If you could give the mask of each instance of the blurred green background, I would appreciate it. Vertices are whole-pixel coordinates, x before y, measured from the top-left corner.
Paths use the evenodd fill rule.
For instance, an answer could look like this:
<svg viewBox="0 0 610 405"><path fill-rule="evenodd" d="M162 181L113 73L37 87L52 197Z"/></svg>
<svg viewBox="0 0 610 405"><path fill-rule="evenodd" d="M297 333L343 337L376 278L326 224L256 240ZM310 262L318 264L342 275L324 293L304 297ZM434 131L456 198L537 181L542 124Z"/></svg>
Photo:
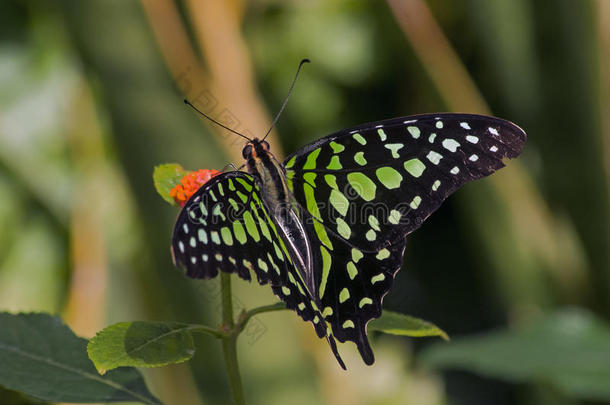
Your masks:
<svg viewBox="0 0 610 405"><path fill-rule="evenodd" d="M261 315L241 339L238 351L249 404L610 404L610 2L606 0L429 0L348 1L296 0L110 0L70 1L2 0L0 6L0 311L45 311L60 314L79 335L89 337L109 323L131 320L175 320L213 324L219 321L217 280L204 283L187 279L170 264L169 241L177 211L155 195L151 177L153 165L176 161L189 168L222 168L229 162L239 164L241 140L211 127L181 102L185 96L216 118L238 130L261 136L282 102L300 58L310 57L270 143L279 157L330 132L369 121L432 111L486 112L518 123L529 135L522 157L490 178L469 184L455 194L409 239L404 264L385 303L386 308L429 319L451 334L452 343L373 335L376 365L365 367L351 343L340 347L350 371L340 371L325 342L316 338L311 327L289 312ZM201 336L195 358L188 364L144 371L152 391L168 404L226 404L230 397L218 341ZM276 302L269 289L236 280L234 287L236 305L246 307ZM20 403L16 394L0 390L0 403Z"/></svg>

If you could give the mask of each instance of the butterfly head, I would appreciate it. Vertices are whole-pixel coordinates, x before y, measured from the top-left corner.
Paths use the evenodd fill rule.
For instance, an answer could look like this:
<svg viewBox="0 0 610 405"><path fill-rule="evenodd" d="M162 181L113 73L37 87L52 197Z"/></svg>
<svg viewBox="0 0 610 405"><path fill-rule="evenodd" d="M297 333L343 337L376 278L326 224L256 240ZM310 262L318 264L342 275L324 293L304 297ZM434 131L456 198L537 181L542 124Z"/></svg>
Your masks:
<svg viewBox="0 0 610 405"><path fill-rule="evenodd" d="M269 153L270 149L268 142L256 138L253 140L248 142L245 146L242 151L242 155L244 159L248 160L251 158L259 158L263 155Z"/></svg>

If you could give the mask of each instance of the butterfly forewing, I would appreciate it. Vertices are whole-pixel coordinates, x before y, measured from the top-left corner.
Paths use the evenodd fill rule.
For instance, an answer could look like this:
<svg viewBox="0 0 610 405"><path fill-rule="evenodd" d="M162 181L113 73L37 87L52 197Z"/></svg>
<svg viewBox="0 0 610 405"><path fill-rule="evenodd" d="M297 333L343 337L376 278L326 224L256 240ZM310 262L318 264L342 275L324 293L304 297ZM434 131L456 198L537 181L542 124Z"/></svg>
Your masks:
<svg viewBox="0 0 610 405"><path fill-rule="evenodd" d="M401 118L368 124L333 134L305 147L285 161L288 184L296 199L310 215L307 227L314 257L314 277L323 312L339 341L350 340L357 344L365 362L372 363L373 358L366 335L366 323L381 314L381 301L392 285L394 275L401 265L406 235L416 229L443 201L446 197L466 182L486 176L504 166L503 159L517 157L523 148L525 133L512 123L496 118L465 114L435 114Z"/></svg>
<svg viewBox="0 0 610 405"><path fill-rule="evenodd" d="M194 278L213 278L221 271L235 273L240 277L247 280L251 279L251 272L255 273L260 284L270 283L275 294L286 303L288 308L293 309L306 321L311 321L319 337L328 336L331 346L336 353L330 329L322 319L318 306L309 293L284 244L277 231L276 225L262 201L260 188L252 176L244 172L234 171L216 176L198 190L187 202L179 215L174 231L172 242L172 249L175 265L184 268L188 276Z"/></svg>

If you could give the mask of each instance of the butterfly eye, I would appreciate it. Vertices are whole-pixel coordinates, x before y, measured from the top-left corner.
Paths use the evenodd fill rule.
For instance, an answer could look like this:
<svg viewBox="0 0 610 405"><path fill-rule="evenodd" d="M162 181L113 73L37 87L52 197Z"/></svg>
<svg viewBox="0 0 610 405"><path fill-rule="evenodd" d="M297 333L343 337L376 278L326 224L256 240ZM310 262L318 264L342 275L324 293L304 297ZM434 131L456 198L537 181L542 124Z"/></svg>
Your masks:
<svg viewBox="0 0 610 405"><path fill-rule="evenodd" d="M249 144L245 146L242 151L242 155L244 159L248 159L252 152L252 145Z"/></svg>
<svg viewBox="0 0 610 405"><path fill-rule="evenodd" d="M270 149L270 147L268 143L269 142L263 141L262 140L261 144L263 147L265 151L269 151Z"/></svg>

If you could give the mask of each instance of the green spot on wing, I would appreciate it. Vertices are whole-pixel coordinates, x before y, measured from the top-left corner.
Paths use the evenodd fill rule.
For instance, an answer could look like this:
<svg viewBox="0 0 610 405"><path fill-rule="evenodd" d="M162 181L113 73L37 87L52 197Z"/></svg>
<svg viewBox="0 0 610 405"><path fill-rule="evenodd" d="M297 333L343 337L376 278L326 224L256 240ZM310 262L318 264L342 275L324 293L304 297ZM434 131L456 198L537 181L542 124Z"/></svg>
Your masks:
<svg viewBox="0 0 610 405"><path fill-rule="evenodd" d="M354 156L354 158L355 162L362 166L366 165L367 163L366 159L364 157L364 152L362 151L358 151Z"/></svg>
<svg viewBox="0 0 610 405"><path fill-rule="evenodd" d="M347 268L348 274L351 280L353 280L358 274L356 267L352 261L350 261L349 263L348 261Z"/></svg>
<svg viewBox="0 0 610 405"><path fill-rule="evenodd" d="M296 160L296 155L295 155L283 166L288 169L293 167Z"/></svg>
<svg viewBox="0 0 610 405"><path fill-rule="evenodd" d="M231 246L233 245L233 237L231 231L228 227L225 227L221 228L221 234L223 241L226 245Z"/></svg>
<svg viewBox="0 0 610 405"><path fill-rule="evenodd" d="M260 235L258 231L258 229L250 212L246 211L243 216L245 225L248 232L256 242L260 242Z"/></svg>
<svg viewBox="0 0 610 405"><path fill-rule="evenodd" d="M332 189L330 195L329 200L332 206L343 216L345 216L348 210L349 202L345 195L336 189Z"/></svg>
<svg viewBox="0 0 610 405"><path fill-rule="evenodd" d="M338 189L338 187L336 181L336 176L335 176L331 174L326 174L325 173L324 178L326 182L331 188Z"/></svg>
<svg viewBox="0 0 610 405"><path fill-rule="evenodd" d="M282 261L284 261L284 256L278 245L274 242L273 244L276 256Z"/></svg>
<svg viewBox="0 0 610 405"><path fill-rule="evenodd" d="M340 162L339 157L340 156L335 155L333 156L332 156L330 161L327 167L326 168L330 170L339 170L343 168L343 167Z"/></svg>
<svg viewBox="0 0 610 405"><path fill-rule="evenodd" d="M399 210L391 210L389 217L388 215L388 220L390 223L395 225L398 224L402 215Z"/></svg>
<svg viewBox="0 0 610 405"><path fill-rule="evenodd" d="M239 206L237 202L232 198L227 199L235 212L239 211Z"/></svg>
<svg viewBox="0 0 610 405"><path fill-rule="evenodd" d="M331 267L332 261L330 254L324 246L320 246L320 248L322 259L322 276L319 289L319 298L322 299L326 288L329 272Z"/></svg>
<svg viewBox="0 0 610 405"><path fill-rule="evenodd" d="M372 304L373 303L372 299L368 297L365 297L361 299L359 303L359 308L363 308L364 306L368 304Z"/></svg>
<svg viewBox="0 0 610 405"><path fill-rule="evenodd" d="M351 320L346 320L342 325L343 328L354 328L355 326L353 321Z"/></svg>
<svg viewBox="0 0 610 405"><path fill-rule="evenodd" d="M413 176L417 178L421 176L426 167L425 166L418 158L414 158L409 160L404 163L405 170L411 174Z"/></svg>
<svg viewBox="0 0 610 405"><path fill-rule="evenodd" d="M337 230L338 232L343 238L348 239L351 237L351 229L349 226L342 218L338 217L336 220L337 224Z"/></svg>
<svg viewBox="0 0 610 405"><path fill-rule="evenodd" d="M350 294L348 289L347 288L343 288L340 293L339 296L339 301L340 303L344 303L346 301L350 298Z"/></svg>
<svg viewBox="0 0 610 405"><path fill-rule="evenodd" d="M370 241L374 241L375 240L377 235L373 229L369 229L366 233L366 239Z"/></svg>
<svg viewBox="0 0 610 405"><path fill-rule="evenodd" d="M252 184L243 179L238 177L238 178L235 179L249 192L252 191Z"/></svg>
<svg viewBox="0 0 610 405"><path fill-rule="evenodd" d="M352 248L351 253L352 257L352 261L353 259L354 263L358 263L359 260L364 256L361 250L360 250L356 248Z"/></svg>
<svg viewBox="0 0 610 405"><path fill-rule="evenodd" d="M387 136L382 128L379 128L378 131L377 131L381 141L386 141L387 137Z"/></svg>
<svg viewBox="0 0 610 405"><path fill-rule="evenodd" d="M411 200L410 207L413 209L417 209L419 206L422 200L420 196L415 196L412 201Z"/></svg>
<svg viewBox="0 0 610 405"><path fill-rule="evenodd" d="M240 191L236 191L236 192L238 196L242 201L244 203L246 203L248 199L248 197Z"/></svg>
<svg viewBox="0 0 610 405"><path fill-rule="evenodd" d="M371 201L375 198L376 192L376 186L374 182L368 177L364 174L359 172L352 172L347 175L347 179L353 189L366 201Z"/></svg>
<svg viewBox="0 0 610 405"><path fill-rule="evenodd" d="M332 141L331 140L330 145L333 150L333 153L339 153L345 150L345 146L342 145L335 142L336 141Z"/></svg>
<svg viewBox="0 0 610 405"><path fill-rule="evenodd" d="M268 266L266 262L259 258L257 263L259 268L263 271L266 272L268 272Z"/></svg>
<svg viewBox="0 0 610 405"><path fill-rule="evenodd" d="M408 127L407 128L408 132L410 133L412 137L416 139L419 138L420 134L421 133L419 128L415 126L410 126Z"/></svg>
<svg viewBox="0 0 610 405"><path fill-rule="evenodd" d="M378 260L382 260L387 258L390 257L390 253L388 249L384 248L385 249L380 250L376 256L376 257Z"/></svg>
<svg viewBox="0 0 610 405"><path fill-rule="evenodd" d="M400 143L397 143L393 144L388 144L384 145L387 149L391 150L392 156L392 157L396 159L400 157L398 150L399 150L404 147L404 144Z"/></svg>
<svg viewBox="0 0 610 405"><path fill-rule="evenodd" d="M246 243L247 239L247 236L243 226L237 219L236 221L234 221L232 225L233 227L233 232L235 236L235 237L242 245Z"/></svg>
<svg viewBox="0 0 610 405"><path fill-rule="evenodd" d="M366 145L366 141L364 137L360 134L359 133L355 133L352 135L355 140L362 145Z"/></svg>
<svg viewBox="0 0 610 405"><path fill-rule="evenodd" d="M220 237L217 231L211 231L211 240L216 244L220 245Z"/></svg>
<svg viewBox="0 0 610 405"><path fill-rule="evenodd" d="M269 231L268 224L266 220L266 219L258 217L258 212L254 211L257 216L258 220L258 224L260 228L263 235L267 240L272 241L272 239L271 235Z"/></svg>
<svg viewBox="0 0 610 405"><path fill-rule="evenodd" d="M315 181L317 174L312 172L307 172L303 174L303 179L313 187L315 187L316 186Z"/></svg>
<svg viewBox="0 0 610 405"><path fill-rule="evenodd" d="M403 179L402 175L392 167L381 167L376 170L376 175L378 179L386 188L391 189L395 189L399 187Z"/></svg>
<svg viewBox="0 0 610 405"><path fill-rule="evenodd" d="M317 168L316 167L316 161L319 154L320 154L321 148L318 148L308 154L306 161L303 167L304 170L308 170Z"/></svg>

